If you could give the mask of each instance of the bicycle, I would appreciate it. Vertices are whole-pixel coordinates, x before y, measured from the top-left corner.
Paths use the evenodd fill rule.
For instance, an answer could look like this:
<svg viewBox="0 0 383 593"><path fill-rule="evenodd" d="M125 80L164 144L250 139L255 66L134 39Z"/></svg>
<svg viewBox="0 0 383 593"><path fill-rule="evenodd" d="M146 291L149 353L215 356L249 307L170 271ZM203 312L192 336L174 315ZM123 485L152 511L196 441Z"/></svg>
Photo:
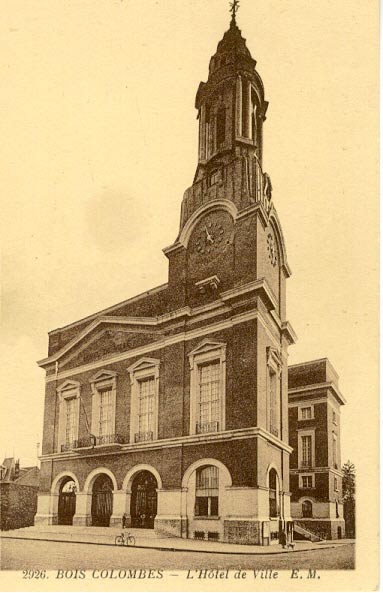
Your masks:
<svg viewBox="0 0 383 593"><path fill-rule="evenodd" d="M116 536L115 541L115 545L126 546L135 546L135 538L132 534L128 533L126 535L123 531L120 535Z"/></svg>

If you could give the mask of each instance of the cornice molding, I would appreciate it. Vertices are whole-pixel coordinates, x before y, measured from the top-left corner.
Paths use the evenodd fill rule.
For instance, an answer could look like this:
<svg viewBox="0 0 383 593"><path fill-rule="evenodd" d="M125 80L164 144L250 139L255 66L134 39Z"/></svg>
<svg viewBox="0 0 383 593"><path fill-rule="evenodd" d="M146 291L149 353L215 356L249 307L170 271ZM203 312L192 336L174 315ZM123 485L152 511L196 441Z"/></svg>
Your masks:
<svg viewBox="0 0 383 593"><path fill-rule="evenodd" d="M335 383L331 382L324 382L316 384L301 386L303 387L289 388L288 393L289 399L296 395L302 395L302 394L325 389L330 389L339 401L340 404L343 405L347 403L347 401L341 393Z"/></svg>
<svg viewBox="0 0 383 593"><path fill-rule="evenodd" d="M58 378L61 379L69 377L112 364L123 361L152 352L177 343L192 340L199 337L209 336L209 334L231 328L241 323L256 319L261 323L275 347L280 349L280 344L271 331L262 314L255 310L233 316L231 318L198 328L177 333L140 347L99 360L83 365L59 372L57 376L54 374L46 376L46 383L54 381Z"/></svg>
<svg viewBox="0 0 383 593"><path fill-rule="evenodd" d="M140 443L131 443L119 446L118 451L106 451L107 447L98 445L93 449L99 456L110 455L114 455L145 450L153 450L174 447L193 445L199 444L203 445L208 443L251 438L260 438L266 441L271 445L275 446L279 449L291 453L293 448L262 428L258 427L251 427L242 429L232 430L208 434L196 434L157 440ZM56 453L39 456L39 460L44 461L54 459L59 460L80 458L87 457L95 457L96 453L89 454L88 451L81 452L77 450L69 453Z"/></svg>
<svg viewBox="0 0 383 593"><path fill-rule="evenodd" d="M48 357L40 360L37 364L43 368L59 360L73 348L82 341L94 330L101 325L121 325L127 328L137 326L143 329L160 332L164 325L176 320L200 321L205 313L210 312L208 317L221 315L231 311L230 303L236 299L241 297L245 297L257 292L261 293L263 299L270 310L277 308L277 303L273 294L266 280L263 278L221 293L216 301L205 306L201 306L194 309L187 306L157 317L130 317L102 316L95 319L75 337L60 350ZM158 345L171 340L174 336L169 336L152 343L142 347L144 352L151 349L157 349ZM182 332L174 335L176 336L186 334ZM238 317L234 315L231 319L234 320Z"/></svg>

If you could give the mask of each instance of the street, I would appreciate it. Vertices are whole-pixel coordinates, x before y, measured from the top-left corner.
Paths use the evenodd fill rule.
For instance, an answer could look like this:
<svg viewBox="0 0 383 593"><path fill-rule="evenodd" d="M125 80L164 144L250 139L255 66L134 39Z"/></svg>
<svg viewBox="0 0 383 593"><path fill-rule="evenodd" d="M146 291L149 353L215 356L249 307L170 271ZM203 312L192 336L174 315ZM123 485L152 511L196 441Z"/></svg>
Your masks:
<svg viewBox="0 0 383 593"><path fill-rule="evenodd" d="M204 569L240 569L291 569L295 568L324 570L335 569L340 570L354 568L354 544L339 545L335 548L279 554L249 555L189 552L178 552L139 548L118 547L106 545L78 544L63 542L28 540L4 538L1 542L1 570L44 569L48 570L91 569L132 569L137 568L171 570Z"/></svg>

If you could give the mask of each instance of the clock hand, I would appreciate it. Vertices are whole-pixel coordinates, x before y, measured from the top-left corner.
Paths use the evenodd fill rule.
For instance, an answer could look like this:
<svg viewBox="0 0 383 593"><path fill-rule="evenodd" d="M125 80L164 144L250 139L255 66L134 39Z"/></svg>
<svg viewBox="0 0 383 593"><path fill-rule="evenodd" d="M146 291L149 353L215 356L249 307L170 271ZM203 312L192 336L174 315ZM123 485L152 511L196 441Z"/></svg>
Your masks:
<svg viewBox="0 0 383 593"><path fill-rule="evenodd" d="M212 236L209 232L205 224L205 228L207 236L207 240L211 243L215 242L214 241L213 237Z"/></svg>

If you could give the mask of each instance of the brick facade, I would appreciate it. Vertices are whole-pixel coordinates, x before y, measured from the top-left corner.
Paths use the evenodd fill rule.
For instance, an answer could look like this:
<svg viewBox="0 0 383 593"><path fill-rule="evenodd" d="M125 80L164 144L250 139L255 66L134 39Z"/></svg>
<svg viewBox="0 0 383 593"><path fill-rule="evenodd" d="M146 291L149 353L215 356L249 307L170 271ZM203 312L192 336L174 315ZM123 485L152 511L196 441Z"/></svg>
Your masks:
<svg viewBox="0 0 383 593"><path fill-rule="evenodd" d="M340 406L345 404L345 400L338 388L338 376L328 359L323 359L289 366L289 441L293 449L290 460L291 513L293 518L301 525L327 539L337 539L344 536L345 531L343 515L341 458L340 443ZM299 458L299 439L309 433L313 435L314 442L312 461L308 466L302 468L302 457ZM312 504L312 517L304 517L303 506L307 500ZM307 488L303 481L303 476L311 477L312 486ZM310 411L310 418L302 418L302 408ZM335 436L335 447L333 442Z"/></svg>
<svg viewBox="0 0 383 593"><path fill-rule="evenodd" d="M199 85L196 100L199 125L199 157L194 181L182 198L179 236L163 251L169 262L168 283L49 333L48 357L38 363L46 371L46 385L41 480L36 524L118 525L124 516L128 525L154 528L159 534L206 538L249 544L270 544L278 542L279 532L291 522L289 457L294 448L294 437L289 444L287 349L296 337L286 318L286 280L290 274L281 227L272 198L270 177L262 170L262 130L267 108L263 85L234 18L210 61L208 81ZM318 434L318 461L323 452Z"/></svg>

